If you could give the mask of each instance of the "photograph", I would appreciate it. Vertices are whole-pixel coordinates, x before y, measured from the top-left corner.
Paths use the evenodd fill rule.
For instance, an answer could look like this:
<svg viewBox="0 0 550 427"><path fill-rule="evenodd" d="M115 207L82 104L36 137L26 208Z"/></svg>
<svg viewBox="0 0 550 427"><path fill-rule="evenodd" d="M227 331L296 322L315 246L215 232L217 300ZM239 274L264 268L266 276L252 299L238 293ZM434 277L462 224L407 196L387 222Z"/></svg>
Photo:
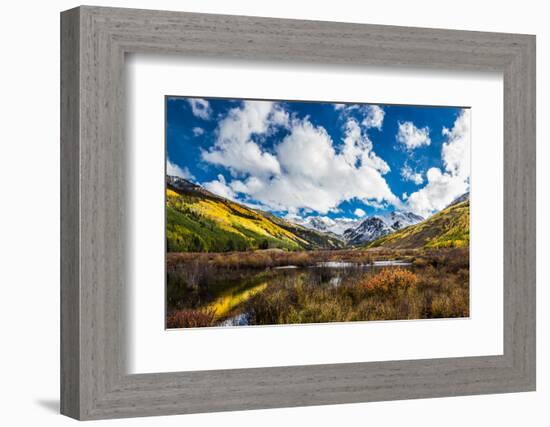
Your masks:
<svg viewBox="0 0 550 427"><path fill-rule="evenodd" d="M211 98L165 96L166 177L165 220L166 252L166 329L179 328L269 325L469 317L469 268L470 108L462 107Z"/></svg>

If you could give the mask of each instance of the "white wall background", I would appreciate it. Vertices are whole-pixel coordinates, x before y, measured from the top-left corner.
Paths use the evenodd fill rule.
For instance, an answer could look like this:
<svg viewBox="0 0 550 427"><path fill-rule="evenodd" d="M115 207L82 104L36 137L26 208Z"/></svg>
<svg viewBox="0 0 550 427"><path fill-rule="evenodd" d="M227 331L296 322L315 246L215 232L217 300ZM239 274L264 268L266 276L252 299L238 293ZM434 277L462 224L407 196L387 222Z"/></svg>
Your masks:
<svg viewBox="0 0 550 427"><path fill-rule="evenodd" d="M58 415L59 348L59 11L79 5L74 1L48 1L4 2L1 21L2 59L0 67L0 283L0 312L2 328L0 354L1 424L11 426L26 425L67 426L74 421ZM492 31L528 33L537 34L538 76L538 261L538 392L527 393L314 407L109 421L110 426L164 426L185 424L189 426L255 426L306 425L327 426L353 424L462 427L485 424L503 426L545 426L550 424L550 372L547 360L550 338L548 331L549 274L541 269L549 255L548 247L542 245L550 237L544 219L550 215L550 194L544 183L550 180L548 168L544 171L550 149L543 143L550 138L544 119L549 116L548 77L550 73L550 29L544 2L536 0L485 2L477 0L463 0L459 2L390 0L383 2L360 2L356 0L340 0L336 2L283 0L268 2L249 0L194 0L94 1L98 5L249 15Z"/></svg>

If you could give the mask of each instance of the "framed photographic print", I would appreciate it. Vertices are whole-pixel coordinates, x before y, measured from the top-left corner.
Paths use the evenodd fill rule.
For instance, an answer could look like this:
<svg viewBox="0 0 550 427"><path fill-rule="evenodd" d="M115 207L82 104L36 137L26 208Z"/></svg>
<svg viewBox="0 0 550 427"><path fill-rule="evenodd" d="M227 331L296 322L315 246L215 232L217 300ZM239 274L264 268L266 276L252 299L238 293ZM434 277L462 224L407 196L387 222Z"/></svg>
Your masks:
<svg viewBox="0 0 550 427"><path fill-rule="evenodd" d="M535 36L92 7L84 6L61 13L62 56L61 143L62 178L61 412L78 420L189 413L535 390Z"/></svg>

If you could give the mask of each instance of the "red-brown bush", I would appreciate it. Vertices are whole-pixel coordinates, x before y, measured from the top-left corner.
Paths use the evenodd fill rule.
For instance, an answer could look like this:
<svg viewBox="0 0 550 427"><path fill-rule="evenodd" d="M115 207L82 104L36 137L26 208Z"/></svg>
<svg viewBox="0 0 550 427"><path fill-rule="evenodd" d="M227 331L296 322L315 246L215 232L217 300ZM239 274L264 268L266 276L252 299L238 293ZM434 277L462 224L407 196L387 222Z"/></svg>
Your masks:
<svg viewBox="0 0 550 427"><path fill-rule="evenodd" d="M411 288L416 287L418 283L418 279L415 273L408 270L400 268L387 268L389 269L384 269L379 273L369 278L363 283L363 287L368 291L379 292L384 293L393 292L401 289L405 290Z"/></svg>
<svg viewBox="0 0 550 427"><path fill-rule="evenodd" d="M215 312L212 310L177 310L168 315L167 320L167 328L181 328L214 326Z"/></svg>

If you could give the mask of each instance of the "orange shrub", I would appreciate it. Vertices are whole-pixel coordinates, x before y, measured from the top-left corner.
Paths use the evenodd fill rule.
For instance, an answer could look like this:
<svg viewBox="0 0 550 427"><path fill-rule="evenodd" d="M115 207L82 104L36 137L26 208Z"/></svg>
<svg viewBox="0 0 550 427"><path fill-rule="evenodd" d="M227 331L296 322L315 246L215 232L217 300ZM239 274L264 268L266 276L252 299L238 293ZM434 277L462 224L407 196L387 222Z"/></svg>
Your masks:
<svg viewBox="0 0 550 427"><path fill-rule="evenodd" d="M362 285L365 289L369 291L385 293L392 292L402 289L404 290L415 287L418 283L418 278L414 273L408 270L400 268L389 268L383 270L377 274L365 280Z"/></svg>
<svg viewBox="0 0 550 427"><path fill-rule="evenodd" d="M213 326L214 322L215 314L214 310L179 310L171 313L167 318L167 328L177 328L200 327Z"/></svg>

